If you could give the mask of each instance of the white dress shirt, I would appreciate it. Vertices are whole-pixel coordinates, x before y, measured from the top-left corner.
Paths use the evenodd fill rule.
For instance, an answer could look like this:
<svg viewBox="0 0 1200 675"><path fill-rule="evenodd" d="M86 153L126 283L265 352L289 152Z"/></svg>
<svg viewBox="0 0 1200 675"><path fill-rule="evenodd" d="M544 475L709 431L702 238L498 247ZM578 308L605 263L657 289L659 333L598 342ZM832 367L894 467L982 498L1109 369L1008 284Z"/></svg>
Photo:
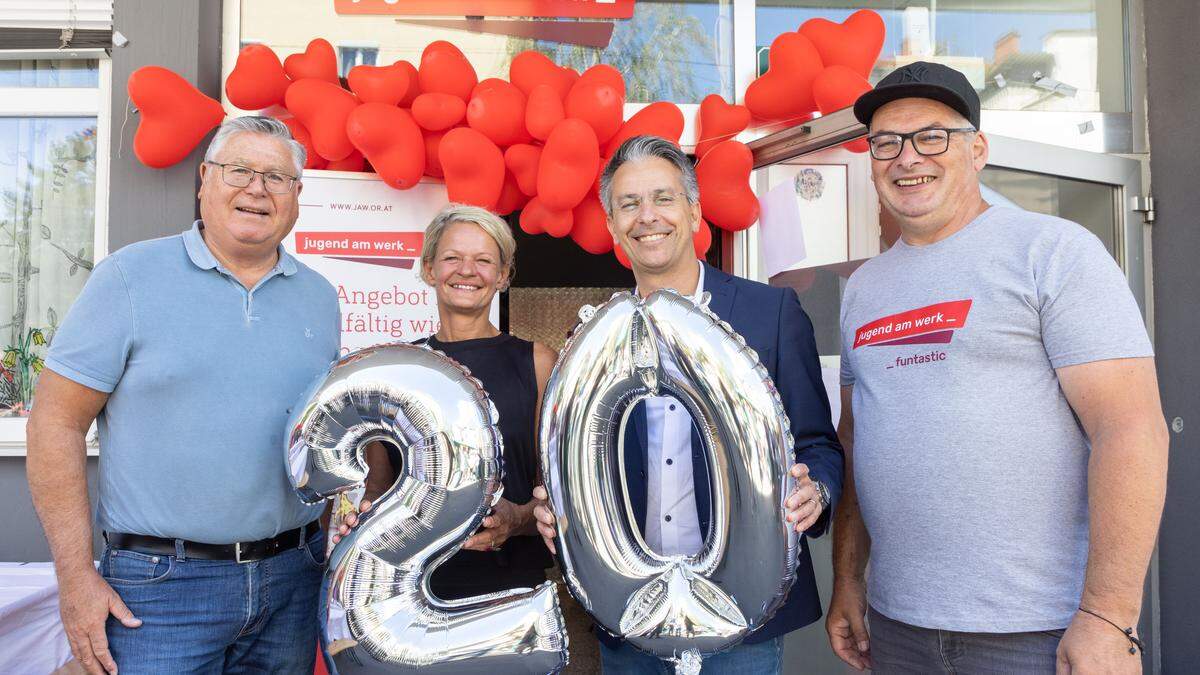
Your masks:
<svg viewBox="0 0 1200 675"><path fill-rule="evenodd" d="M700 551L705 536L701 531L696 507L691 438L692 434L692 419L685 407L671 395L645 398L648 446L647 451L648 480L647 517L645 539L651 549L661 555L692 555ZM701 271L696 286L690 297L698 303L703 290L704 266L698 262Z"/></svg>

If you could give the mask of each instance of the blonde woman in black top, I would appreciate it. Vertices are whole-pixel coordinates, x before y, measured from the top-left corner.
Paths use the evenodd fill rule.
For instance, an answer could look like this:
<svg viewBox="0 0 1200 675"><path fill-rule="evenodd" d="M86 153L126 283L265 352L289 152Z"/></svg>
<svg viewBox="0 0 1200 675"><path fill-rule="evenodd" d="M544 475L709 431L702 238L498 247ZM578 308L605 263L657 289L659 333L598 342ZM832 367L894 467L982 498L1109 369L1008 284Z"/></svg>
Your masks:
<svg viewBox="0 0 1200 675"><path fill-rule="evenodd" d="M537 469L536 420L544 388L557 355L551 348L503 333L489 320L490 309L494 296L507 288L512 278L516 245L507 222L482 208L452 203L440 211L426 229L421 259L421 278L434 289L440 322L437 333L423 341L466 366L481 382L499 411L499 424L504 446L503 496L483 522L483 527L465 542L463 549L435 570L430 580L431 590L442 599L454 599L520 587L532 587L545 580L545 568L554 565L534 526L532 488L540 482ZM369 472L361 512L395 482L396 470L383 445L374 443L366 449ZM339 529L343 536L357 523L356 515L348 515Z"/></svg>

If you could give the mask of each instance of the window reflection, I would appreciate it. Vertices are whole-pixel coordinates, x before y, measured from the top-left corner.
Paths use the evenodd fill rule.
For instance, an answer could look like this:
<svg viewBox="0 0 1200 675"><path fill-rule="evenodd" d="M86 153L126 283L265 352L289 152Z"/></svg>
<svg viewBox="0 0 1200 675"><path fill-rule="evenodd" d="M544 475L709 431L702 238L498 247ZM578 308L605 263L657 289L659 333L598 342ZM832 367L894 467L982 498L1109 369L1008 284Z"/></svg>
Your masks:
<svg viewBox="0 0 1200 675"><path fill-rule="evenodd" d="M760 50L760 62L765 59L765 48L783 31L794 31L805 21L816 16L839 22L864 6L880 13L887 27L887 37L879 61L871 78L873 83L894 68L916 60L937 60L964 72L980 94L984 110L1127 112L1123 0L1033 0L1017 3L1006 0L877 0L873 2L833 0L759 0L756 12L756 42Z"/></svg>
<svg viewBox="0 0 1200 675"><path fill-rule="evenodd" d="M628 102L672 101L679 103L697 103L712 92L733 98L732 0L637 2L631 19L607 21L566 19L538 20L518 17L471 19L459 16L442 18L335 14L332 2L298 3L288 0L247 0L242 3L241 29L243 42L254 40L270 46L282 58L303 51L311 38L324 37L333 44L346 46L339 55L343 74L359 62L387 65L402 59L418 65L423 48L435 40L447 40L462 49L482 79L493 77L508 78L508 68L513 56L526 49L540 50L560 64L583 70L597 63L611 64L625 74ZM370 45L374 52L368 56L353 49L353 45Z"/></svg>
<svg viewBox="0 0 1200 675"><path fill-rule="evenodd" d="M94 59L32 60L0 60L0 87L98 87L99 63Z"/></svg>
<svg viewBox="0 0 1200 675"><path fill-rule="evenodd" d="M36 380L43 368L45 352L68 308L83 287L94 262L96 118L0 117L0 316L5 317L0 329L0 417L28 415Z"/></svg>

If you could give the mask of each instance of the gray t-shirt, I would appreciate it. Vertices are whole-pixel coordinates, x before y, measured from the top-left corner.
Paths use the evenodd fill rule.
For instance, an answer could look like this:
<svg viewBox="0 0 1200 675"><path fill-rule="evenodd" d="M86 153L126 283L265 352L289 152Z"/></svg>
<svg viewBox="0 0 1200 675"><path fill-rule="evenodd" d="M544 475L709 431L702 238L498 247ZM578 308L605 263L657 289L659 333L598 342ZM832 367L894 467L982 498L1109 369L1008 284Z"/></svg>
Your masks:
<svg viewBox="0 0 1200 675"><path fill-rule="evenodd" d="M913 248L902 241L858 269L847 283L841 314L843 385L853 385L854 475L863 517L872 540L868 586L870 604L888 617L917 626L968 632L1020 632L1063 628L1069 624L1082 592L1088 544L1087 471L1089 444L1059 385L1054 369L1104 359L1153 356L1140 312L1117 265L1096 237L1073 222L1010 208L992 207L954 235L931 245Z"/></svg>

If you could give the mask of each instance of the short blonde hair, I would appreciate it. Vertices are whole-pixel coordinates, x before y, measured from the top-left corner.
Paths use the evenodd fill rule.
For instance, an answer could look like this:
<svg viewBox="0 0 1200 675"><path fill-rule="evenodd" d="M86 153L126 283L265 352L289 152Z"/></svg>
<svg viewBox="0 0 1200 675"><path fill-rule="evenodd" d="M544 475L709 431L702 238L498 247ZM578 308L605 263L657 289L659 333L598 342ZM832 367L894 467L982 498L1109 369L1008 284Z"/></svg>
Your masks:
<svg viewBox="0 0 1200 675"><path fill-rule="evenodd" d="M495 241L500 253L500 266L508 270L507 280L511 281L515 268L515 257L516 243L509 225L501 218L488 210L475 206L456 203L450 203L437 213L425 230L421 257L422 269L432 263L444 231L451 223L464 222L477 225Z"/></svg>

